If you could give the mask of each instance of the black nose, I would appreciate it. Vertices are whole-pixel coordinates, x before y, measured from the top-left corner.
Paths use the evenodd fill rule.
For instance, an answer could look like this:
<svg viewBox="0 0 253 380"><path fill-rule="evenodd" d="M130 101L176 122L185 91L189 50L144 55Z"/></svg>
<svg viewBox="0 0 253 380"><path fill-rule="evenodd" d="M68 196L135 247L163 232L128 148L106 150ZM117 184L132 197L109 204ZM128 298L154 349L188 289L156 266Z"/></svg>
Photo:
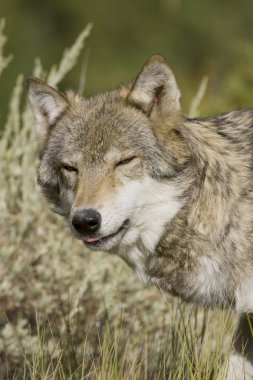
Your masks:
<svg viewBox="0 0 253 380"><path fill-rule="evenodd" d="M74 214L72 220L72 225L77 232L83 234L90 234L95 232L99 229L101 222L101 218L100 214L96 211L92 209L86 209L88 210L79 211Z"/></svg>

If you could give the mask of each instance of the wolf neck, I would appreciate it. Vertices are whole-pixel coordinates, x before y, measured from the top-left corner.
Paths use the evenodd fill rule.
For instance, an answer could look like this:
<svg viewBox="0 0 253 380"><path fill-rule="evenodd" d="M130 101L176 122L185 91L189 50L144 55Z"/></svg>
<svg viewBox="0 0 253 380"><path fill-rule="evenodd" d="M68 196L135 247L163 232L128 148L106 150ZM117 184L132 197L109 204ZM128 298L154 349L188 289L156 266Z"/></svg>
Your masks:
<svg viewBox="0 0 253 380"><path fill-rule="evenodd" d="M219 134L219 124L211 124L206 120L188 120L184 126L183 134L188 144L191 155L191 163L188 169L189 187L190 195L187 200L188 206L187 224L194 230L212 241L217 241L222 238L229 224L232 212L234 211L243 187L245 184L245 178L243 174L245 163L245 154L243 160L238 153L234 151L234 147L230 140Z"/></svg>
<svg viewBox="0 0 253 380"><path fill-rule="evenodd" d="M245 178L251 178L251 173L246 177L247 163L251 161L251 153L243 151L244 148L240 146L238 152L238 144L233 144L232 137L233 132L232 128L227 121L231 116L228 114L216 119L182 120L179 126L179 131L183 140L178 140L178 144L174 144L177 149L177 159L178 161L182 151L184 155L183 159L187 161L184 169L178 180L181 189L183 189L183 206L171 221L166 225L163 237L166 237L167 242L175 237L174 231L180 226L176 234L180 236L181 241L186 240L188 235L195 234L212 244L216 244L223 239L230 227L231 220L237 209L239 200L242 193L248 186ZM225 134L223 129L221 134L221 127L222 121L225 125ZM180 227L184 225L183 231ZM181 145L181 149L177 147Z"/></svg>

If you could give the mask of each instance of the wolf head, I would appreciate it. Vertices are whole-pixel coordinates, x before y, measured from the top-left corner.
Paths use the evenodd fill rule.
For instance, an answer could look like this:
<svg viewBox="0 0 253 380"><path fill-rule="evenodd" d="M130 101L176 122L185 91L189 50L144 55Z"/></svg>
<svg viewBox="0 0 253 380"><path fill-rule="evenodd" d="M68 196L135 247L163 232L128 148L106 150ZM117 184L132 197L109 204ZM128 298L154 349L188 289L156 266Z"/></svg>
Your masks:
<svg viewBox="0 0 253 380"><path fill-rule="evenodd" d="M28 98L36 121L40 150L40 163L38 171L38 181L44 193L56 212L67 218L70 227L75 236L83 241L86 245L95 250L111 250L119 245L128 246L140 240L148 250L152 251L163 232L165 226L174 216L182 205L179 179L185 164L185 150L178 127L181 122L179 98L180 94L173 73L164 59L159 56L152 56L144 66L134 82L110 92L98 95L89 99L83 99L71 92L63 94L34 77L29 79Z"/></svg>

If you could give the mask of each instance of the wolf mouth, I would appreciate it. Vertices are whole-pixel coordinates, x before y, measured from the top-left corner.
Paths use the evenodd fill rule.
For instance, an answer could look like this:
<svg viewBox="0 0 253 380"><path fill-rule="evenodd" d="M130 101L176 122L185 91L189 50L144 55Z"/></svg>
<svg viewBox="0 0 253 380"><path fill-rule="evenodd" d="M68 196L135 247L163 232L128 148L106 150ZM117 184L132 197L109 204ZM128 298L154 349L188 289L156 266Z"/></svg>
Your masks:
<svg viewBox="0 0 253 380"><path fill-rule="evenodd" d="M92 246L94 247L99 246L105 243L111 239L115 237L125 230L128 224L129 224L129 220L125 220L121 226L115 233L104 236L91 236L83 239L84 243L88 246Z"/></svg>

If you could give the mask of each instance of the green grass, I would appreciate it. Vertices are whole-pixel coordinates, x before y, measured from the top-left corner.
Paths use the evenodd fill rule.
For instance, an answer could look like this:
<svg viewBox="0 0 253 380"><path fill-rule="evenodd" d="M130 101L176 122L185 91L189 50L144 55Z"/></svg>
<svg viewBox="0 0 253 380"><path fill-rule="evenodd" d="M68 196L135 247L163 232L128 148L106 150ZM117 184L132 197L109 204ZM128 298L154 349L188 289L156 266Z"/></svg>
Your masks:
<svg viewBox="0 0 253 380"><path fill-rule="evenodd" d="M162 293L158 289L144 287L120 259L101 253L92 254L84 249L80 242L74 240L60 218L51 213L36 184L37 146L32 115L25 102L24 79L21 74L17 79L9 105L9 112L0 141L0 257L0 305L0 379L99 379L103 380L140 379L147 380L174 379L215 379L226 360L231 343L231 334L234 323L231 313L206 311L183 303ZM65 75L75 64L90 30L89 25L75 43L64 55L62 61L47 74L42 67L40 61L36 58L34 74L54 85L58 85ZM5 58L3 49L5 41L2 23L0 29L0 75L8 63L10 58ZM205 81L201 84L191 111L196 114L205 86Z"/></svg>

